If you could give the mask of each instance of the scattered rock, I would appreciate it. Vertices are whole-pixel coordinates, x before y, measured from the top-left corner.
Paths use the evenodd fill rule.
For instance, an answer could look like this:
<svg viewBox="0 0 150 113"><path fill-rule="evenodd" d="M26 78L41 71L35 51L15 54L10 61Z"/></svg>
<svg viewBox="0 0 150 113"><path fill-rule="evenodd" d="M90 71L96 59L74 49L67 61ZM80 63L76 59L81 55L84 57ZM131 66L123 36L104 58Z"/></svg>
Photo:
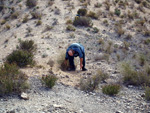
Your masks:
<svg viewBox="0 0 150 113"><path fill-rule="evenodd" d="M29 97L26 93L22 92L20 97L22 98L20 99L29 100Z"/></svg>

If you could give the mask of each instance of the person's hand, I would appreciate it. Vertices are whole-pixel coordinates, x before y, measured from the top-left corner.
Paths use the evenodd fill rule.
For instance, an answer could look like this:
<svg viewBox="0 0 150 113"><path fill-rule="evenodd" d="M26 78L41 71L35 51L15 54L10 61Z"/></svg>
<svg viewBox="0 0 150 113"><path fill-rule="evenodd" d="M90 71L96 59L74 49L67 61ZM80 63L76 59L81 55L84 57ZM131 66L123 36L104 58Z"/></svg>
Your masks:
<svg viewBox="0 0 150 113"><path fill-rule="evenodd" d="M80 68L82 71L83 64L80 64Z"/></svg>

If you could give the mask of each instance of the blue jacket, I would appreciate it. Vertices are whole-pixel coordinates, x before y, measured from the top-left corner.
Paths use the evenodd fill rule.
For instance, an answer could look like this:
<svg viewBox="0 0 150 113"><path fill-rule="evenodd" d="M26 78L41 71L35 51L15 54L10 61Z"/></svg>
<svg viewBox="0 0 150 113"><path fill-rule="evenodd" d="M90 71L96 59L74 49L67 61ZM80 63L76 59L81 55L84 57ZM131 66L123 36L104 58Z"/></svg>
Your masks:
<svg viewBox="0 0 150 113"><path fill-rule="evenodd" d="M66 51L66 55L65 59L68 59L68 52L71 48L74 52L75 50L74 57L80 56L78 57L83 58L84 49L83 45L82 45L78 43L74 43L70 45Z"/></svg>

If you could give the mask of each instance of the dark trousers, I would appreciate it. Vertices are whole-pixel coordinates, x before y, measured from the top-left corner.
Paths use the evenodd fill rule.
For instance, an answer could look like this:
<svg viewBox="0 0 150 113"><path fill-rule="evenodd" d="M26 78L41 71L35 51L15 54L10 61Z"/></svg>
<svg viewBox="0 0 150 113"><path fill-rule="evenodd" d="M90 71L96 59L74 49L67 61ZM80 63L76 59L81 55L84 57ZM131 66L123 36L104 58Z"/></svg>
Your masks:
<svg viewBox="0 0 150 113"><path fill-rule="evenodd" d="M69 64L71 68L75 68L74 61L74 56L69 56L68 54ZM85 68L85 53L83 53L83 68Z"/></svg>

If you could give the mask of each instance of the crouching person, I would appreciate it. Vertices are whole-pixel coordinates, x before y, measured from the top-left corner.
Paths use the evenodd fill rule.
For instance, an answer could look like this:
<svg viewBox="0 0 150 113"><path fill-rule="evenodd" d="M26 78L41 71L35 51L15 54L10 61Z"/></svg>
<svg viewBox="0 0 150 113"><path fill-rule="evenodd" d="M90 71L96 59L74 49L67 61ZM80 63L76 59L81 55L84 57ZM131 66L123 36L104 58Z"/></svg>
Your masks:
<svg viewBox="0 0 150 113"><path fill-rule="evenodd" d="M72 44L67 48L66 52L65 61L66 66L67 64L67 60L69 60L69 62L70 68L69 66L68 71L75 71L74 58L75 57L79 56L80 60L80 68L82 71L86 71L87 69L85 67L85 53L83 45L82 45L78 43L74 43Z"/></svg>

